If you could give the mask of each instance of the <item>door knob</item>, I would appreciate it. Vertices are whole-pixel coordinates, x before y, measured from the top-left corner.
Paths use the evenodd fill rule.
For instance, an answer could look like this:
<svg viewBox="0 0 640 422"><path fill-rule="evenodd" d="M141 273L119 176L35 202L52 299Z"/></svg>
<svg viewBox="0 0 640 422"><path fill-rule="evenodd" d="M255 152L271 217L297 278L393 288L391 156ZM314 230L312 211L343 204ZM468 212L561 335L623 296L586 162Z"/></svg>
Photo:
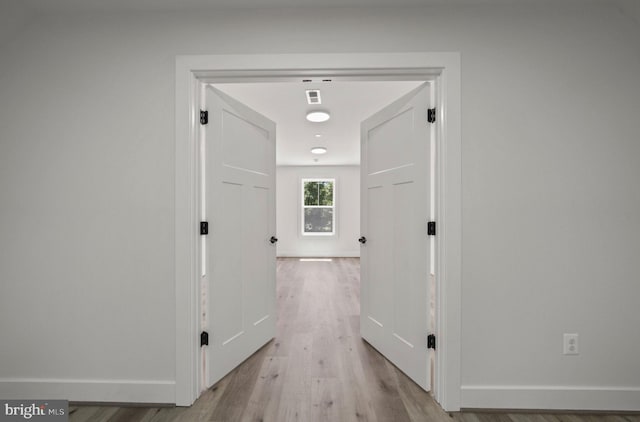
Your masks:
<svg viewBox="0 0 640 422"><path fill-rule="evenodd" d="M271 236L270 241L269 239L270 243L275 244L278 240L275 236Z"/></svg>
<svg viewBox="0 0 640 422"><path fill-rule="evenodd" d="M366 237L363 236L358 239L358 240L361 244L365 244L367 240Z"/></svg>

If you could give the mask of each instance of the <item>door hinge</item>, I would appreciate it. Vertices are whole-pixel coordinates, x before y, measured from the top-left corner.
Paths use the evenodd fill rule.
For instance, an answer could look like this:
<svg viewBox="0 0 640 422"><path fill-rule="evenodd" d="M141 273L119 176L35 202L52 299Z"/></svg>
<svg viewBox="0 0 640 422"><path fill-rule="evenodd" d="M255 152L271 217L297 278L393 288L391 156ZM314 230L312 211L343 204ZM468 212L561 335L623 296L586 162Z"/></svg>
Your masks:
<svg viewBox="0 0 640 422"><path fill-rule="evenodd" d="M208 235L209 227L208 228L208 223L207 221L203 221L201 222L200 223L200 234L203 235Z"/></svg>
<svg viewBox="0 0 640 422"><path fill-rule="evenodd" d="M208 122L208 111L200 110L200 122L202 125L206 125Z"/></svg>
<svg viewBox="0 0 640 422"><path fill-rule="evenodd" d="M430 123L434 123L436 120L436 108L430 108L432 109L428 109L427 118L428 122Z"/></svg>
<svg viewBox="0 0 640 422"><path fill-rule="evenodd" d="M436 222L434 221L429 221L427 225L427 234L430 236L435 236L436 234Z"/></svg>
<svg viewBox="0 0 640 422"><path fill-rule="evenodd" d="M427 345L428 349L436 349L436 338L434 334L429 334L427 337Z"/></svg>
<svg viewBox="0 0 640 422"><path fill-rule="evenodd" d="M200 337L200 344L201 348L203 346L209 345L209 336L208 332L204 331L202 331Z"/></svg>

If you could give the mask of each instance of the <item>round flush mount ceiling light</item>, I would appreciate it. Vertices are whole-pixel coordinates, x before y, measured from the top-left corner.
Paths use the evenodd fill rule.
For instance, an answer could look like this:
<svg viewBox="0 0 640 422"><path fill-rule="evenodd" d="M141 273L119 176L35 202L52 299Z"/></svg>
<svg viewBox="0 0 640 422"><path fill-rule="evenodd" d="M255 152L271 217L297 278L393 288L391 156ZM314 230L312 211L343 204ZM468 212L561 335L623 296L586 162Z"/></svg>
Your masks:
<svg viewBox="0 0 640 422"><path fill-rule="evenodd" d="M311 153L321 155L319 154L324 154L327 152L327 148L323 147L314 147L312 148L311 149Z"/></svg>
<svg viewBox="0 0 640 422"><path fill-rule="evenodd" d="M330 116L329 112L316 110L308 113L307 112L306 118L308 121L316 123L323 122L329 120Z"/></svg>

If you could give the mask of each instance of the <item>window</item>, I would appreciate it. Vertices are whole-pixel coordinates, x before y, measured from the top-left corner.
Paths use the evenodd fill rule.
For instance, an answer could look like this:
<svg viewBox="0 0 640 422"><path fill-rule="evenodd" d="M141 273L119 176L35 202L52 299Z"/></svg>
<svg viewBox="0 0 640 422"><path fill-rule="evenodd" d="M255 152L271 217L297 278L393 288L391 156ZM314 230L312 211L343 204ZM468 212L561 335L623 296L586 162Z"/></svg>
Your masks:
<svg viewBox="0 0 640 422"><path fill-rule="evenodd" d="M335 179L302 179L302 235L335 235Z"/></svg>

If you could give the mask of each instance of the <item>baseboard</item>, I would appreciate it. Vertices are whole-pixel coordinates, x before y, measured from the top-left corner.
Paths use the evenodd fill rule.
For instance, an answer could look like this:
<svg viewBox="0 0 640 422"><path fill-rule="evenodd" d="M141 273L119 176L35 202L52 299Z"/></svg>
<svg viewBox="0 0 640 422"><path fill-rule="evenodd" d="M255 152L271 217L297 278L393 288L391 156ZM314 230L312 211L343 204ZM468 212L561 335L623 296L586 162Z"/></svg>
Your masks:
<svg viewBox="0 0 640 422"><path fill-rule="evenodd" d="M566 386L461 386L461 408L468 409L512 409L543 410L579 410L602 411L640 411L640 388L624 387L588 387Z"/></svg>
<svg viewBox="0 0 640 422"><path fill-rule="evenodd" d="M14 379L0 378L0 396L4 399L59 399L77 402L106 402L129 403L165 403L170 404L175 403L175 381L108 380L79 380L57 379Z"/></svg>
<svg viewBox="0 0 640 422"><path fill-rule="evenodd" d="M312 253L292 251L286 251L278 252L277 255L278 258L360 258L360 250L356 251L349 251L334 253L336 252L326 253Z"/></svg>

